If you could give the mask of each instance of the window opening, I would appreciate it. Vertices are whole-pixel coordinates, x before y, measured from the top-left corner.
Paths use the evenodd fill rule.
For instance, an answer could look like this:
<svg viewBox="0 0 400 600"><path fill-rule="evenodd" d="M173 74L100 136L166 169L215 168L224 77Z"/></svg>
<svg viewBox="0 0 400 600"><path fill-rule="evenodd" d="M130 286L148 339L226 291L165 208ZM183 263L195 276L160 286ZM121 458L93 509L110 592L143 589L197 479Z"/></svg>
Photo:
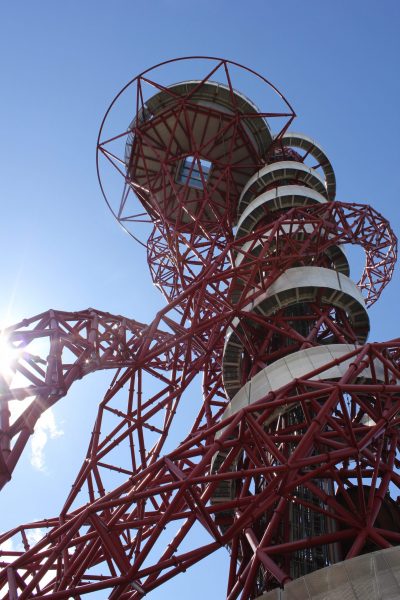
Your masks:
<svg viewBox="0 0 400 600"><path fill-rule="evenodd" d="M179 170L177 180L178 183L197 189L203 189L208 180L212 164L211 162L202 158L196 158L193 156L188 156L181 162Z"/></svg>

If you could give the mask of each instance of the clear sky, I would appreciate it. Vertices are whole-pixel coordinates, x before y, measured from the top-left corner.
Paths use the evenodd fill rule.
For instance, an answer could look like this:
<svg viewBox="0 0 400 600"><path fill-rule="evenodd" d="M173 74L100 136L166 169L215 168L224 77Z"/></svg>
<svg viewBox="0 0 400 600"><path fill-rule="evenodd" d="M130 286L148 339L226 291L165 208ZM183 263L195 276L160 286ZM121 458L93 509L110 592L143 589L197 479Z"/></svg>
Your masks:
<svg viewBox="0 0 400 600"><path fill-rule="evenodd" d="M399 113L400 3L396 0L287 0L283 3L270 0L205 0L198 2L171 0L136 1L110 0L16 0L0 2L0 211L1 321L9 324L51 308L75 310L93 307L149 323L164 300L152 286L143 251L117 226L101 197L95 173L95 144L101 119L114 94L136 73L167 58L195 54L220 56L241 62L264 74L284 92L298 115L293 128L318 140L328 153L337 174L339 200L370 203L390 220L396 233L400 234ZM57 513L84 455L97 404L107 386L110 374L100 373L77 383L67 397L54 408L54 421L41 431L49 438L40 462L32 460L32 448L28 448L16 471L13 480L0 495L0 530ZM222 598L225 590L226 562L224 550L153 594L151 598ZM400 335L398 311L399 272L371 312L371 340L389 339ZM251 89L243 90L251 99Z"/></svg>

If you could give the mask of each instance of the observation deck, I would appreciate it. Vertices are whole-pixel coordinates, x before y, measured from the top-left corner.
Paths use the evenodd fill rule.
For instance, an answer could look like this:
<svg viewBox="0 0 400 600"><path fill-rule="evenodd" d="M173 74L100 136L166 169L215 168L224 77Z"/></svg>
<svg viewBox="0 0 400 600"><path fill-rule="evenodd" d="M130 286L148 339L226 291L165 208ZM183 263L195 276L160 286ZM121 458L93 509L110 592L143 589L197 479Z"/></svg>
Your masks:
<svg viewBox="0 0 400 600"><path fill-rule="evenodd" d="M196 224L211 227L235 212L242 189L249 178L259 167L273 140L268 123L259 113L258 108L243 95L223 85L210 81L186 81L164 89L149 99L130 125L130 134L127 139L125 157L128 180L145 208L154 220L164 220L183 230L189 230Z"/></svg>

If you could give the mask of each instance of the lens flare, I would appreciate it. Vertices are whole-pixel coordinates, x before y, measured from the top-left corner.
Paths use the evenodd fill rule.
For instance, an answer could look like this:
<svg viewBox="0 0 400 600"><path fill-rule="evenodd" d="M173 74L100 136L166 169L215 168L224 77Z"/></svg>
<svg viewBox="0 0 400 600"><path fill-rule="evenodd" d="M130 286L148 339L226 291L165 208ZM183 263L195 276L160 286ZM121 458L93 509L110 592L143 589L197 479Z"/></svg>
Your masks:
<svg viewBox="0 0 400 600"><path fill-rule="evenodd" d="M8 385L11 381L15 373L15 366L17 362L21 355L21 350L14 347L7 336L3 334L0 334L0 374L5 380Z"/></svg>

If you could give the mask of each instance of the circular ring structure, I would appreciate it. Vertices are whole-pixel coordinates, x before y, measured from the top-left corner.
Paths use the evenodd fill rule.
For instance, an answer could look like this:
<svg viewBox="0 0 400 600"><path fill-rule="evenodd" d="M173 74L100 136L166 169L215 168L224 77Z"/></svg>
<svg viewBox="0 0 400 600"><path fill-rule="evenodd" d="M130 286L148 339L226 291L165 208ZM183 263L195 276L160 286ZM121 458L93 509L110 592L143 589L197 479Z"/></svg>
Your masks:
<svg viewBox="0 0 400 600"><path fill-rule="evenodd" d="M316 371L309 379L313 381L338 380L343 376L352 362L353 357L342 359L358 347L351 344L329 344L307 348L294 352L278 360L260 371L237 392L230 402L222 417L227 418L246 406L256 403L269 393L283 387L296 379L302 378L309 373ZM379 380L384 381L383 365L376 360L375 377ZM372 379L371 368L367 367L359 374L358 379Z"/></svg>
<svg viewBox="0 0 400 600"><path fill-rule="evenodd" d="M267 214L286 209L298 207L311 206L317 204L323 204L327 202L326 198L314 190L305 186L287 185L265 192L253 199L243 212L239 220L235 237L236 242L242 237L251 235L258 227ZM334 244L326 249L325 254L330 258L334 269L348 276L350 272L349 264L344 251L339 245ZM282 231L302 240L306 235L314 233L314 227L311 223L301 227L292 223L280 226ZM260 238L255 245L252 240L245 242L235 257L235 265L239 267L247 252L260 251L262 243ZM274 243L270 249L274 253ZM268 229L264 232L268 236Z"/></svg>
<svg viewBox="0 0 400 600"><path fill-rule="evenodd" d="M280 142L282 146L304 150L306 153L303 159L310 156L318 163L313 167L315 168L320 167L324 173L328 199L332 201L335 199L336 191L336 177L332 165L325 152L317 142L311 138L303 134L291 132L287 132L281 137Z"/></svg>
<svg viewBox="0 0 400 600"><path fill-rule="evenodd" d="M253 199L246 207L241 215L237 225L236 240L251 233L265 215L266 210L273 212L278 210L310 205L318 203L323 204L328 200L320 193L311 188L298 185L284 185L263 193Z"/></svg>
<svg viewBox="0 0 400 600"><path fill-rule="evenodd" d="M334 244L325 249L323 253L326 255L332 264L333 269L347 276L351 273L348 260L344 250L340 245ZM249 259L249 254L253 257L258 255L262 250L263 244L261 239L256 240L250 239L239 249L234 257L234 265L239 268L245 261ZM308 235L312 236L316 230L311 223L307 223L301 226L297 225L281 224L280 231L276 234L284 233L299 241L303 241ZM276 243L270 243L267 254L264 254L264 257L270 256L274 254L276 250ZM263 234L268 235L268 230L263 230Z"/></svg>
<svg viewBox="0 0 400 600"><path fill-rule="evenodd" d="M168 223L177 223L183 231L199 222L209 226L224 218L226 210L225 193L227 182L224 176L225 170L230 169L229 188L240 189L245 185L249 175L257 166L259 156L264 156L272 142L272 135L264 118L258 116L259 111L235 90L231 92L228 87L213 82L189 81L167 88L148 100L139 116L130 125L131 132L127 139L125 156L128 182L135 187L138 196L146 210L154 220L164 217ZM238 117L240 121L240 134L234 124ZM215 196L219 197L219 202L214 201Z"/></svg>
<svg viewBox="0 0 400 600"><path fill-rule="evenodd" d="M359 342L363 343L367 338L369 330L369 319L361 293L357 287L350 278L333 270L320 267L299 267L286 270L267 290L243 308L243 312L268 317L280 309L312 302L319 296L320 302L344 310L347 314ZM232 327L228 331L223 354L223 377L225 389L230 399L242 386L241 377L242 358L244 349L244 345L238 334L243 329L242 320L238 316L232 323Z"/></svg>
<svg viewBox="0 0 400 600"><path fill-rule="evenodd" d="M350 344L329 344L303 349L288 355L265 367L247 382L233 397L222 415L222 419L228 419L243 409L260 401L271 392L276 392L296 380L305 378L311 381L335 381L340 379L344 376L354 360L354 356L357 351L357 346ZM235 491L234 483L232 479L221 480L214 491L211 501L214 505L233 499ZM385 375L383 365L379 360L374 360L373 365L373 372L370 364L357 375L356 382L375 380L385 382ZM293 400L289 403L281 406L272 412L264 423L265 428L293 408ZM217 472L229 452L222 450L213 457L211 472ZM364 418L361 424L369 426L375 425L375 421L370 418ZM237 463L231 463L230 471L234 471ZM217 434L219 438L224 430L220 430Z"/></svg>
<svg viewBox="0 0 400 600"><path fill-rule="evenodd" d="M315 219L320 219L319 232L328 232L327 227L331 227L335 223L333 229L336 247L346 244L361 245L365 252L366 258L365 268L357 285L363 291L365 300L368 307L375 303L392 276L397 258L397 239L392 230L388 221L377 211L368 205L339 202L310 203L304 207L310 216L310 222L316 223ZM272 224L280 227L279 222L301 219L302 207L294 207ZM243 255L255 242L247 240L240 247L236 248L237 258L234 264L239 265L243 259ZM256 243L263 238L264 245L268 236L261 230L252 233L257 237ZM275 210L274 201L272 200L266 206ZM348 274L345 269L339 268L344 274ZM240 227L244 224L245 215ZM250 209L246 216L252 213ZM267 231L272 226L268 225Z"/></svg>
<svg viewBox="0 0 400 600"><path fill-rule="evenodd" d="M270 186L285 186L294 182L303 184L322 195L328 200L324 179L312 168L299 162L293 161L280 161L265 166L259 171L252 176L244 188L240 197L238 213L241 216L245 209L252 201L256 197Z"/></svg>
<svg viewBox="0 0 400 600"><path fill-rule="evenodd" d="M235 221L239 196L245 183L252 174L261 168L273 137L268 124L274 117L287 119L282 131L288 127L295 115L290 103L266 78L238 63L214 57L195 56L169 60L146 70L130 81L117 95L106 112L99 132L97 148L97 166L100 185L106 202L120 224L139 242L136 232L141 223L147 237L150 232L147 223L156 220L170 224L176 232L200 230L207 236L207 232L221 224ZM241 79L248 77L264 90L259 96L260 110L239 91ZM187 65L192 76L182 83L170 86L171 69L176 82L176 70L184 71ZM117 197L108 194L106 187L119 174L123 188ZM265 99L272 94L280 109L271 110L271 103ZM101 174L106 166L111 169L111 176L106 178ZM118 114L120 110L128 113L125 117ZM192 73L200 75L195 81ZM125 129L120 129L125 118Z"/></svg>

